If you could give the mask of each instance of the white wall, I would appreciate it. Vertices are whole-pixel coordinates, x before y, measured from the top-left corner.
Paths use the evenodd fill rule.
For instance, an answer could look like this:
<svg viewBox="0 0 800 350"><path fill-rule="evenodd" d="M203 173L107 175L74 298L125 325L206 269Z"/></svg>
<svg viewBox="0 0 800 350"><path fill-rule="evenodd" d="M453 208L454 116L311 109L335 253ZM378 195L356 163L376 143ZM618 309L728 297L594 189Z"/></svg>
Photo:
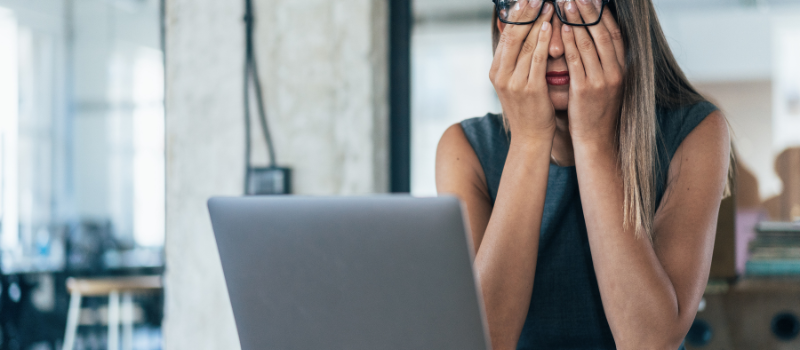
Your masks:
<svg viewBox="0 0 800 350"><path fill-rule="evenodd" d="M207 198L216 195L237 195L242 192L243 166L242 76L243 48L242 1L216 0L167 0L167 242L165 349L237 349L239 345L218 256L205 205ZM386 4L384 0L346 0L293 2L261 0L256 2L258 21L257 46L269 115L280 164L294 167L295 192L305 194L360 194L387 191L387 95ZM266 162L264 148L256 146L254 158Z"/></svg>
<svg viewBox="0 0 800 350"><path fill-rule="evenodd" d="M295 172L294 182L297 193L342 195L384 192L388 189L388 2L384 0L324 0L292 1L260 0L255 2L259 13L257 21L258 54L270 120L274 123L273 131L279 163L291 165ZM267 158L263 146L254 148L254 157L265 165ZM262 141L261 134L255 129L254 140Z"/></svg>
<svg viewBox="0 0 800 350"><path fill-rule="evenodd" d="M731 6L718 8L668 7L658 7L658 16L673 53L689 79L695 82L726 82L767 80L772 78L773 46L772 38L776 21L785 17L795 21L800 19L800 6L777 6L766 8ZM714 14L708 14L712 9Z"/></svg>
<svg viewBox="0 0 800 350"><path fill-rule="evenodd" d="M241 89L242 38L239 22L241 10L238 2L207 0L169 0L167 4L166 72L167 96L166 130L167 150L167 219L164 340L166 349L234 349L239 347L220 264L204 205L205 200L212 195L234 195L240 192L243 162L242 124Z"/></svg>

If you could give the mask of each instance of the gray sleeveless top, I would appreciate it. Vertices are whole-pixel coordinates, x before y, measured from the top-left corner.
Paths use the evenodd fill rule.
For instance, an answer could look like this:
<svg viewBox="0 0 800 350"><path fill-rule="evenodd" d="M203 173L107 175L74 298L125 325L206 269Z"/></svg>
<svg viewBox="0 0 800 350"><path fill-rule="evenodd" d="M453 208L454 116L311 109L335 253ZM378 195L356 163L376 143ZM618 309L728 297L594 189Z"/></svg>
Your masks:
<svg viewBox="0 0 800 350"><path fill-rule="evenodd" d="M517 350L540 349L615 349L615 343L603 307L593 265L579 191L575 167L561 167L550 165L546 197L540 233L537 265L533 291L527 317L517 346ZM509 141L500 115L489 114L485 116L462 121L461 125L482 166L487 181L488 191L494 204L509 148ZM657 111L658 181L656 203L659 204L665 191L669 164L678 147L684 139L704 118L717 109L712 103L703 102L678 109Z"/></svg>

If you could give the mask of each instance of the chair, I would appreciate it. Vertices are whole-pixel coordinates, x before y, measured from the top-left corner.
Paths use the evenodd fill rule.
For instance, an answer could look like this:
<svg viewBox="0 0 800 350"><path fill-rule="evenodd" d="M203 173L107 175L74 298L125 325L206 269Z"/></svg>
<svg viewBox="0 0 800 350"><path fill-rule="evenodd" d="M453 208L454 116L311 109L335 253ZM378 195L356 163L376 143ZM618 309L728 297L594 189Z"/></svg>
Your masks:
<svg viewBox="0 0 800 350"><path fill-rule="evenodd" d="M97 297L108 296L109 300L108 313L108 350L117 350L119 343L119 333L120 318L124 322L123 329L123 350L131 350L133 341L133 304L132 295L136 293L159 290L163 288L161 276L141 276L137 277L103 278L68 278L67 283L67 288L71 296L69 307L66 331L62 350L73 350L78 327L82 297ZM122 308L120 304L120 294L122 294Z"/></svg>

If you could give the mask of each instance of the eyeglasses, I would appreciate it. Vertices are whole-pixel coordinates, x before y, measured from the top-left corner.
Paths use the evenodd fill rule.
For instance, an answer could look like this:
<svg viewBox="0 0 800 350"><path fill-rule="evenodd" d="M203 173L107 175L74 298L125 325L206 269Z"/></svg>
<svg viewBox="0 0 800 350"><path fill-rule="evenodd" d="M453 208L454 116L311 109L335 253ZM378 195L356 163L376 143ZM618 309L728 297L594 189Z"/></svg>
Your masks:
<svg viewBox="0 0 800 350"><path fill-rule="evenodd" d="M573 26L590 26L598 24L602 17L605 6L611 0L589 0L587 5L578 4L578 0L492 0L496 7L496 13L501 22L514 25L523 25L535 22L541 14L544 7L545 2L553 2L555 6L556 14L562 23Z"/></svg>

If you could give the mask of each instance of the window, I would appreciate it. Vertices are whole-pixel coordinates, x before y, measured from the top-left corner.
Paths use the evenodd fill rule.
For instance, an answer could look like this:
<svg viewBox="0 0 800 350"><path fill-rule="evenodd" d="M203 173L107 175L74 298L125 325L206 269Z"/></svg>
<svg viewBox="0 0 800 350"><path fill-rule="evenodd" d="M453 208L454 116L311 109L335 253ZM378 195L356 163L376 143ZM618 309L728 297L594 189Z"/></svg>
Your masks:
<svg viewBox="0 0 800 350"><path fill-rule="evenodd" d="M87 0L83 1L43 0L35 2L0 0L0 77L0 241L1 270L6 273L76 269L104 270L131 267L157 267L163 265L164 218L164 73L161 47L160 2L156 0Z"/></svg>

